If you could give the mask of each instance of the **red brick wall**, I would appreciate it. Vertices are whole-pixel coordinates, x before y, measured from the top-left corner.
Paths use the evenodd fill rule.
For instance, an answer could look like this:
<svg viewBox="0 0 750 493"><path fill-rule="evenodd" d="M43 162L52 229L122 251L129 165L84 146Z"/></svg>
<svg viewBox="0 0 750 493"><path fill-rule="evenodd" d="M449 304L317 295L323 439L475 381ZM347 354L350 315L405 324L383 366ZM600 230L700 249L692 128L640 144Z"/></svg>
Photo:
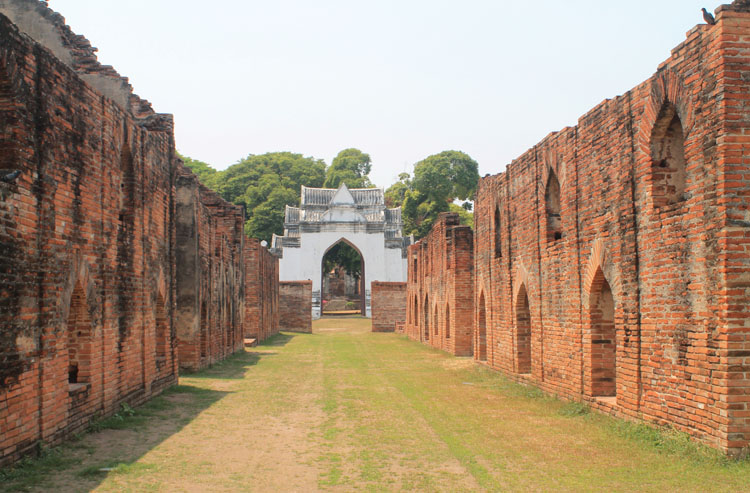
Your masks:
<svg viewBox="0 0 750 493"><path fill-rule="evenodd" d="M396 282L385 282L375 281L371 283L371 298L372 332L394 332L397 322L404 322L406 318L406 283Z"/></svg>
<svg viewBox="0 0 750 493"><path fill-rule="evenodd" d="M475 358L479 359L479 335L482 317L486 325L486 364L551 392L586 401L606 412L672 425L734 454L750 443L750 328L747 323L749 310L750 225L747 221L750 199L750 109L745 102L750 91L750 8L721 7L716 26L697 25L652 78L623 95L604 102L579 119L578 125L553 133L510 164L504 173L481 179L475 205ZM556 205L553 174L559 183L559 211ZM683 154L685 163L683 176L678 164ZM607 308L610 291L614 306Z"/></svg>
<svg viewBox="0 0 750 493"><path fill-rule="evenodd" d="M212 364L243 348L245 304L245 286L246 266L244 258L244 213L242 208L227 202L200 183L190 170L181 165L175 180L177 253L177 316L176 331L178 342L180 368L196 370Z"/></svg>
<svg viewBox="0 0 750 493"><path fill-rule="evenodd" d="M279 330L310 333L312 332L312 281L307 280L303 281L285 281L279 282Z"/></svg>
<svg viewBox="0 0 750 493"><path fill-rule="evenodd" d="M409 337L456 355L466 356L472 354L473 314L473 234L471 228L459 224L459 215L454 213L443 213L439 217L429 234L417 243L409 247L408 258L407 310L405 331Z"/></svg>
<svg viewBox="0 0 750 493"><path fill-rule="evenodd" d="M279 330L279 315L278 311L279 295L279 286L278 275L279 263L278 258L273 255L255 239L245 239L245 256L244 256L246 272L245 293L245 337L254 338L262 341L273 335L277 334Z"/></svg>
<svg viewBox="0 0 750 493"><path fill-rule="evenodd" d="M18 178L9 183L0 182L0 431L0 464L10 462L40 442L55 443L68 434L82 429L96 415L114 413L122 402L140 403L177 380L177 361L174 343L174 238L172 234L172 174L176 164L171 116L155 114L146 103L129 93L128 108L100 95L71 68L23 35L4 16L0 15L0 170L20 170ZM126 88L126 83L112 70L92 63L86 66L89 76L98 74ZM86 40L69 37L70 46L75 49ZM85 58L85 48L78 55Z"/></svg>

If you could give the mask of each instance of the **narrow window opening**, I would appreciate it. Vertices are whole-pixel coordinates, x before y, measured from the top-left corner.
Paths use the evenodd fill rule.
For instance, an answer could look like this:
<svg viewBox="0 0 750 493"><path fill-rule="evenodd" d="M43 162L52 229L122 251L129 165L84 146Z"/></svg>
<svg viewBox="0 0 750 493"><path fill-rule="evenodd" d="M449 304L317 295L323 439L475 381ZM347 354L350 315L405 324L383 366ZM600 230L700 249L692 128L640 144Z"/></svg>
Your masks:
<svg viewBox="0 0 750 493"><path fill-rule="evenodd" d="M560 188L559 182L553 170L550 169L550 173L545 192L545 202L547 222L547 239L549 244L552 244L561 239L562 239L562 226L561 211Z"/></svg>
<svg viewBox="0 0 750 493"><path fill-rule="evenodd" d="M429 325L429 301L427 296L425 296L424 307L424 332L425 340L429 340L430 336Z"/></svg>
<svg viewBox="0 0 750 493"><path fill-rule="evenodd" d="M477 334L476 341L477 349L476 353L478 357L479 361L487 361L487 335L486 312L484 293L481 293L479 301L479 308L477 328Z"/></svg>
<svg viewBox="0 0 750 493"><path fill-rule="evenodd" d="M597 397L616 397L616 357L617 345L614 315L614 301L610 285L599 270L592 285L590 304L591 338L591 395Z"/></svg>
<svg viewBox="0 0 750 493"><path fill-rule="evenodd" d="M516 306L516 333L517 355L517 372L521 374L527 374L532 372L532 355L531 346L532 341L531 318L528 297L525 286L521 286L521 288Z"/></svg>
<svg viewBox="0 0 750 493"><path fill-rule="evenodd" d="M92 330L86 297L83 288L78 283L72 292L67 323L68 338L67 342L68 364L68 384L74 384L87 383L91 382L91 346Z"/></svg>
<svg viewBox="0 0 750 493"><path fill-rule="evenodd" d="M653 128L651 142L652 164L652 192L654 203L657 207L674 204L685 200L686 181L687 181L684 134L681 121L674 105L667 103L662 109Z"/></svg>
<svg viewBox="0 0 750 493"><path fill-rule="evenodd" d="M451 335L451 327L450 310L450 306L446 304L445 325L445 335L446 339L450 339Z"/></svg>

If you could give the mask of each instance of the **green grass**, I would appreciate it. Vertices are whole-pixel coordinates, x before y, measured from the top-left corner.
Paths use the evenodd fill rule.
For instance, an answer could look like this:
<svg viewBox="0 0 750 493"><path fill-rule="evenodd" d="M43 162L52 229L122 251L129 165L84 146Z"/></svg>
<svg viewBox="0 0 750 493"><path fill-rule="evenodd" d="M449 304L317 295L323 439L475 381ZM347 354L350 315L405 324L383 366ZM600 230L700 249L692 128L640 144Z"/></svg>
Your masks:
<svg viewBox="0 0 750 493"><path fill-rule="evenodd" d="M679 432L615 419L590 410L585 404L556 400L534 387L518 384L465 358L455 358L393 334L371 334L366 318L334 318L315 322L315 334L282 334L204 371L182 376L179 384L138 409L124 409L94 426L98 431L0 473L2 489L134 491L205 490L307 491L316 489L339 491L541 491L743 491L750 485L750 461L735 461Z"/></svg>

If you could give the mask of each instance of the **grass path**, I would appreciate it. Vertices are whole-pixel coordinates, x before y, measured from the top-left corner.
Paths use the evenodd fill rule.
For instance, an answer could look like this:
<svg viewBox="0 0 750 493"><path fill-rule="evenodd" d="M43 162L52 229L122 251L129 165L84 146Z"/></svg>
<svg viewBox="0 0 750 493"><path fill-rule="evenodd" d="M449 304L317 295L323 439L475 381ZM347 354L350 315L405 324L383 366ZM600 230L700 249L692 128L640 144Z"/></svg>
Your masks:
<svg viewBox="0 0 750 493"><path fill-rule="evenodd" d="M128 409L96 426L101 428L16 470L0 472L0 486L41 491L382 491L401 490L434 491L596 491L741 491L750 489L750 462L733 463L677 434L662 433L587 412L584 407L551 399L533 389L514 384L464 358L454 358L396 335L370 333L367 319L325 319L315 322L315 335L282 335L206 371L180 378L180 384L136 411Z"/></svg>

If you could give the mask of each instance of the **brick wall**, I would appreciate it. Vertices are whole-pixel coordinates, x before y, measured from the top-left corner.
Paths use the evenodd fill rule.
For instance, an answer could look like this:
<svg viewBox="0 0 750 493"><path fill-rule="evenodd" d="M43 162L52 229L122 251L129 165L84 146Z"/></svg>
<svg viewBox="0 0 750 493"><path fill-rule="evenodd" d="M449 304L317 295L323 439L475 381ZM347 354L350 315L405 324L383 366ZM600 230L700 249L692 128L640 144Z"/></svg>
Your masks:
<svg viewBox="0 0 750 493"><path fill-rule="evenodd" d="M394 332L398 322L404 322L406 319L406 283L396 282L385 282L375 281L371 283L371 298L372 332Z"/></svg>
<svg viewBox="0 0 750 493"><path fill-rule="evenodd" d="M405 330L408 337L456 355L467 356L472 354L473 316L473 234L471 228L459 224L459 216L455 213L443 213L439 217L429 234L417 243L409 247L408 254L407 311Z"/></svg>
<svg viewBox="0 0 750 493"><path fill-rule="evenodd" d="M246 271L245 294L245 337L252 338L262 341L279 332L279 314L278 310L279 298L279 280L278 272L279 264L278 257L272 255L266 247L262 246L257 239L245 239L245 265Z"/></svg>
<svg viewBox="0 0 750 493"><path fill-rule="evenodd" d="M203 186L189 169L180 165L175 179L176 225L176 259L178 267L176 274L177 304L176 323L180 368L194 370L208 366L243 348L245 304L245 288L246 266L244 258L244 212L242 208L225 201L214 192Z"/></svg>
<svg viewBox="0 0 750 493"><path fill-rule="evenodd" d="M475 205L475 358L522 381L533 383L550 392L586 401L606 412L671 425L735 454L750 443L750 330L747 324L749 311L750 224L747 219L750 207L750 110L745 101L750 90L750 8L737 3L719 8L716 26L700 25L692 29L652 78L623 95L603 102L581 118L577 125L551 134L509 165L504 173L481 179Z"/></svg>
<svg viewBox="0 0 750 493"><path fill-rule="evenodd" d="M279 330L309 333L312 333L312 281L307 280L303 281L285 281L279 282Z"/></svg>
<svg viewBox="0 0 750 493"><path fill-rule="evenodd" d="M15 180L0 183L0 431L0 465L14 460L40 442L56 443L66 435L81 430L96 415L114 413L122 402L140 403L177 380L177 361L174 342L174 256L172 176L176 165L171 115L155 114L111 68L99 66L87 41L76 37L40 2L18 2L20 6L42 11L70 49L68 62L64 62L20 32L6 17L0 14L0 170L21 172ZM93 89L94 79L116 85L125 96L121 104ZM76 70L84 66L90 83L85 82Z"/></svg>

